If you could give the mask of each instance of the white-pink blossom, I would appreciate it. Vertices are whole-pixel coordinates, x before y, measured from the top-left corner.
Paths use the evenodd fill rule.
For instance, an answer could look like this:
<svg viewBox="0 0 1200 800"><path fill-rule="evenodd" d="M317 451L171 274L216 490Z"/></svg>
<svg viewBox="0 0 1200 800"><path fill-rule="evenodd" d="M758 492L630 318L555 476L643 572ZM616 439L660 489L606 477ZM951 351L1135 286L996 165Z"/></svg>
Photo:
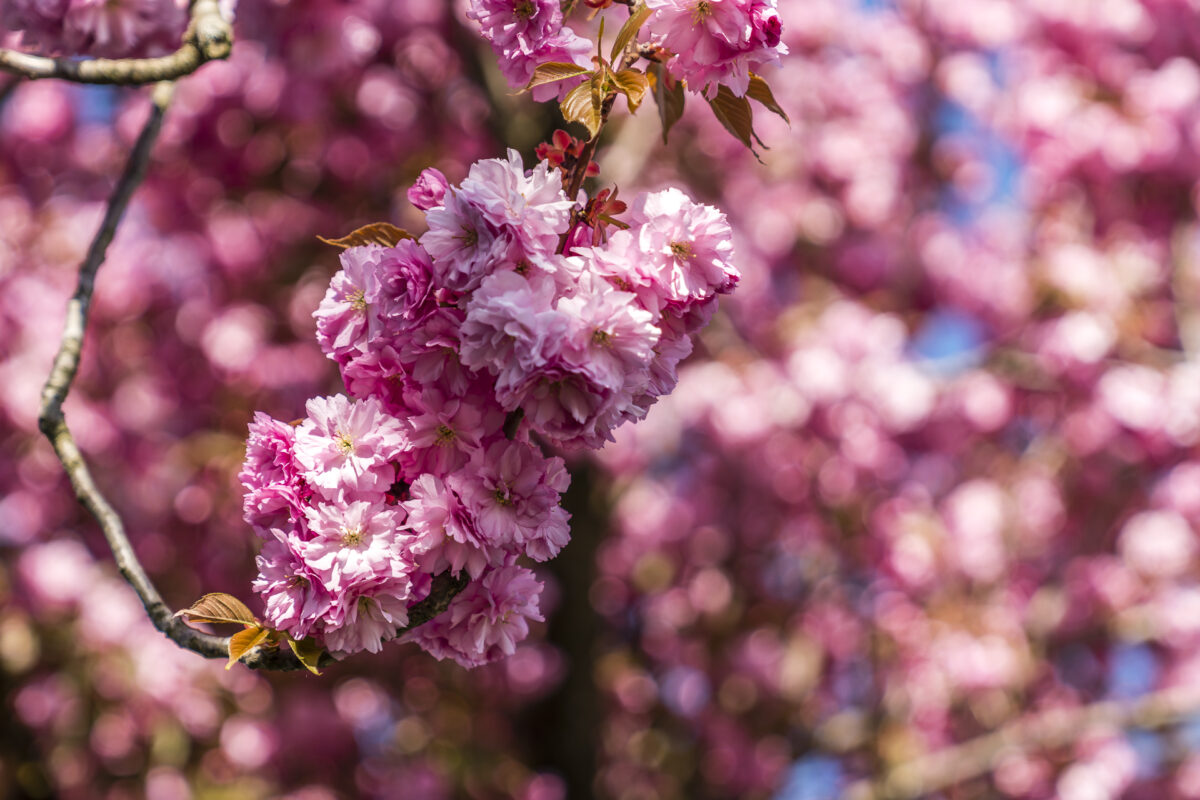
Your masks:
<svg viewBox="0 0 1200 800"><path fill-rule="evenodd" d="M678 189L670 188L659 192L639 195L630 209L634 226L631 230L640 252L649 262L648 268L654 270L669 305L682 306L732 291L741 276L733 262L732 232L724 214L715 208L694 202Z"/></svg>
<svg viewBox="0 0 1200 800"><path fill-rule="evenodd" d="M760 72L762 67L776 63L789 51L780 41L782 28L774 0L647 0L647 6L655 12L646 27L675 56L667 63L672 75L686 82L691 90L715 97L718 84L724 84L737 96L745 95L748 90L751 72Z"/></svg>
<svg viewBox="0 0 1200 800"><path fill-rule="evenodd" d="M501 564L506 554L503 548L492 546L479 535L474 513L441 478L428 473L420 476L411 484L409 499L402 504L407 513L407 525L413 532L412 550L421 569L430 574L437 574L447 569L456 574L465 570L473 579L479 577L488 566Z"/></svg>
<svg viewBox="0 0 1200 800"><path fill-rule="evenodd" d="M353 402L344 396L312 398L307 405L308 418L297 428L295 448L297 462L304 468L304 478L328 500L336 500L346 495L383 494L394 482L395 471L391 464L407 446L408 427L404 422L388 414L374 397Z"/></svg>
<svg viewBox="0 0 1200 800"><path fill-rule="evenodd" d="M460 356L463 364L474 370L484 370L497 377L498 384L505 386L521 382L527 373L547 363L548 355L568 332L569 320L552 307L554 287L549 281L533 282L514 272L501 272L489 277L472 297L461 330Z"/></svg>
<svg viewBox="0 0 1200 800"><path fill-rule="evenodd" d="M500 440L476 455L471 464L446 478L447 486L454 490L473 514L480 537L491 545L507 549L511 552L528 551L531 545L539 553L556 553L566 541L566 516L552 515L552 509L558 508L559 495L569 485L569 477L558 458L545 459L532 444Z"/></svg>
<svg viewBox="0 0 1200 800"><path fill-rule="evenodd" d="M528 569L514 565L508 565L493 570L471 584L453 600L448 610L439 617L407 634L404 640L415 642L438 659L452 658L465 667L475 667L512 654L517 644L528 635L528 620L543 620L537 603L543 586Z"/></svg>
<svg viewBox="0 0 1200 800"><path fill-rule="evenodd" d="M411 559L400 532L406 514L400 506L386 506L382 501L358 501L343 503L321 503L306 512L311 538L298 547L300 554L330 592L339 596L353 588L373 584L385 580L406 580L412 569Z"/></svg>

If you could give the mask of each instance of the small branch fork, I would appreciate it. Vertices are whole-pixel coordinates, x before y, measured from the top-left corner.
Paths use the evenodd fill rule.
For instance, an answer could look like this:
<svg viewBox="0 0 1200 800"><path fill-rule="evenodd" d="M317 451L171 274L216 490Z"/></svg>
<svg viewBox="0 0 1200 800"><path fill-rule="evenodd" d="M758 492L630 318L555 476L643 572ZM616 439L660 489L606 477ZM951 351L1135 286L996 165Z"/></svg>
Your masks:
<svg viewBox="0 0 1200 800"><path fill-rule="evenodd" d="M862 780L848 787L841 795L849 800L914 800L990 773L1005 756L1066 747L1090 733L1107 730L1121 730L1133 727L1156 729L1176 724L1200 712L1200 690L1193 686L1181 686L1159 691L1131 701L1105 701L1069 709L1055 709L1033 714L970 741L943 749L894 767L878 780Z"/></svg>
<svg viewBox="0 0 1200 800"><path fill-rule="evenodd" d="M179 49L167 56L138 59L85 59L53 58L0 48L0 69L30 79L57 78L87 84L139 85L175 80L193 72L208 61L227 58L232 48L233 34L231 25L220 13L217 0L195 0L191 5L190 22Z"/></svg>

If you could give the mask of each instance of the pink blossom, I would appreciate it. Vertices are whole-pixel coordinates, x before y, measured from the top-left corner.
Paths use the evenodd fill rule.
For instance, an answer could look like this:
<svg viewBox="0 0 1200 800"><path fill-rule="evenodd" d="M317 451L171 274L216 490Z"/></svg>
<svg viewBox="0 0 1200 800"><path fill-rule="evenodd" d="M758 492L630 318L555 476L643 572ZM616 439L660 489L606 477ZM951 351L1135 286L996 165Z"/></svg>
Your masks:
<svg viewBox="0 0 1200 800"><path fill-rule="evenodd" d="M659 338L659 329L653 325L654 315L640 306L634 293L618 291L607 282L589 277L580 282L577 293L558 302L556 310L570 321L570 332L564 340L560 353L565 362L585 373L598 383L618 390L635 391L644 387L648 379L647 369L654 354L653 349Z"/></svg>
<svg viewBox="0 0 1200 800"><path fill-rule="evenodd" d="M632 230L639 250L649 262L649 268L655 270L668 304L683 305L710 298L715 294L731 292L741 276L733 262L732 232L724 214L710 206L694 203L681 190L670 188L659 192L640 195L636 198L631 210L634 226Z"/></svg>
<svg viewBox="0 0 1200 800"><path fill-rule="evenodd" d="M648 369L649 379L646 391L634 400L635 404L645 410L656 398L672 393L678 381L677 366L692 353L693 342L684 325L679 319L670 315L664 315L659 322L661 334L653 349L653 356Z"/></svg>
<svg viewBox="0 0 1200 800"><path fill-rule="evenodd" d="M624 398L618 391L594 381L585 373L558 362L550 362L526 373L515 383L498 386L498 397L506 409L522 408L527 423L540 434L554 440L557 445L574 449L582 447L597 448L610 439L610 413L621 411Z"/></svg>
<svg viewBox="0 0 1200 800"><path fill-rule="evenodd" d="M569 323L567 318L552 308L554 285L547 281L533 282L514 272L501 272L487 278L474 295L467 308L467 319L462 323L460 353L463 364L475 370L485 370L496 376L498 385L502 387L520 383L530 371L547 363L549 354L567 332Z"/></svg>
<svg viewBox="0 0 1200 800"><path fill-rule="evenodd" d="M423 170L414 183L407 191L407 197L414 206L423 211L427 211L442 204L444 196L450 184L445 175L435 168L430 167Z"/></svg>
<svg viewBox="0 0 1200 800"><path fill-rule="evenodd" d="M516 644L528 636L528 620L543 620L537 602L543 586L528 569L513 565L496 568L472 583L454 599L445 613L406 635L405 641L413 641L440 660L449 657L468 668L491 662L515 652Z"/></svg>
<svg viewBox="0 0 1200 800"><path fill-rule="evenodd" d="M319 575L298 552L303 543L279 529L273 529L256 560L259 575L252 584L254 591L262 595L265 604L264 619L271 627L287 632L297 639L308 637L313 627L330 609L334 601L334 595Z"/></svg>
<svg viewBox="0 0 1200 800"><path fill-rule="evenodd" d="M413 476L427 471L443 476L465 465L487 436L498 434L504 421L504 413L489 394L479 393L458 397L450 396L432 387L415 400L414 412L409 421L412 428L410 436L411 449L406 453L403 463L405 473Z"/></svg>
<svg viewBox="0 0 1200 800"><path fill-rule="evenodd" d="M412 322L432 310L431 297L433 267L429 256L415 240L405 239L390 248L383 248L376 262L375 269L378 282L375 293L366 297L374 311L379 327L373 331L372 339L379 337L385 329L389 331Z"/></svg>
<svg viewBox="0 0 1200 800"><path fill-rule="evenodd" d="M420 243L432 257L435 279L438 286L460 292L470 292L507 257L509 238L486 220L482 211L457 189L452 188L446 191L443 205L430 209L426 214L428 229L420 238Z"/></svg>
<svg viewBox="0 0 1200 800"><path fill-rule="evenodd" d="M591 44L563 25L563 15L557 0L534 0L516 4L508 0L473 0L466 16L481 23L481 33L491 44L499 62L500 69L513 88L525 86L533 75L536 65L549 62L564 62L590 66ZM561 90L558 86L535 88L534 99L540 102L550 98ZM568 89L580 81L566 81L563 90Z"/></svg>
<svg viewBox="0 0 1200 800"><path fill-rule="evenodd" d="M459 359L459 339L465 313L458 308L441 307L431 312L412 328L406 341L395 343L400 349L399 356L413 382L422 387L436 387L446 394L454 396L466 396L472 381L471 374Z"/></svg>
<svg viewBox="0 0 1200 800"><path fill-rule="evenodd" d="M136 52L150 43L155 35L163 35L169 48L171 31L180 37L186 25L185 7L175 0L70 0L69 10L64 19L64 37L70 49L98 56L121 57Z"/></svg>
<svg viewBox="0 0 1200 800"><path fill-rule="evenodd" d="M476 456L468 467L446 477L447 486L457 492L474 516L480 537L489 544L515 551L554 555L568 539L566 524L568 517L558 506L559 494L566 489L570 479L560 458L545 459L534 446L523 442L502 440L494 443Z"/></svg>
<svg viewBox="0 0 1200 800"><path fill-rule="evenodd" d="M322 637L327 648L334 653L352 653L364 650L375 653L382 649L382 643L396 638L399 628L407 624L408 618L407 604L409 596L409 585L406 581L390 581L370 587L361 593L342 597L342 606L336 622L328 623L322 632Z"/></svg>
<svg viewBox="0 0 1200 800"><path fill-rule="evenodd" d="M381 494L389 488L394 480L394 469L388 462L398 457L407 446L408 429L404 422L386 413L375 398L353 401L340 396L311 398L307 404L308 418L296 429L295 458L305 471L304 478L330 500L335 500L347 494Z"/></svg>
<svg viewBox="0 0 1200 800"><path fill-rule="evenodd" d="M760 71L763 66L776 63L788 50L780 41L781 27L774 0L648 0L647 6L655 12L648 25L650 32L662 39L663 45L675 55L668 65L673 76L687 82L690 89L714 97L717 91L717 84L725 84L735 95L742 96L748 90L750 73Z"/></svg>
<svg viewBox="0 0 1200 800"><path fill-rule="evenodd" d="M385 580L404 581L413 568L399 532L404 520L403 508L386 506L380 501L354 501L340 504L320 504L307 511L308 527L312 538L298 546L300 554L330 592L339 597L351 589Z"/></svg>
<svg viewBox="0 0 1200 800"><path fill-rule="evenodd" d="M341 374L348 393L355 398L373 397L379 401L387 412L396 416L404 416L407 412L406 396L413 391L418 390L419 386L401 361L401 356L390 345L380 344L371 348L369 352L356 356L341 366Z"/></svg>
<svg viewBox="0 0 1200 800"><path fill-rule="evenodd" d="M408 515L406 524L415 532L411 548L422 571L431 574L437 574L448 569L456 574L464 570L474 579L479 577L487 566L503 562L504 550L492 546L479 534L474 514L463 502L457 493L440 478L429 473L419 476L411 485L409 499L402 503Z"/></svg>
<svg viewBox="0 0 1200 800"><path fill-rule="evenodd" d="M295 442L295 428L257 411L250 425L245 459L239 478L246 491L243 506L245 520L258 528L260 533L276 525L296 524L303 516L304 501L312 493L300 476L303 469L296 461L294 450Z"/></svg>
<svg viewBox="0 0 1200 800"><path fill-rule="evenodd" d="M521 257L553 254L558 245L559 236L567 230L573 202L564 195L560 175L544 160L527 172L518 151L510 148L506 159L489 159L475 162L461 185L462 196L479 209L486 220L498 229L506 230L519 248Z"/></svg>
<svg viewBox="0 0 1200 800"><path fill-rule="evenodd" d="M292 426L277 420L260 411L256 413L249 427L245 460L238 478L248 490L259 488L276 483L291 483L297 480L300 471L295 461L294 449L295 441L295 430Z"/></svg>
<svg viewBox="0 0 1200 800"><path fill-rule="evenodd" d="M186 26L186 4L177 0L7 0L0 8L0 27L23 31L25 43L51 53L117 58L162 55L176 48Z"/></svg>
<svg viewBox="0 0 1200 800"><path fill-rule="evenodd" d="M779 45L782 33L782 22L774 1L766 2L755 0L751 6L751 16L754 38L770 49Z"/></svg>
<svg viewBox="0 0 1200 800"><path fill-rule="evenodd" d="M653 261L646 258L638 248L638 243L631 231L619 230L612 233L602 246L576 248L571 257L567 259L568 266L578 275L589 273L603 277L617 289L635 294L641 306L656 314L666 306L668 289Z"/></svg>
<svg viewBox="0 0 1200 800"><path fill-rule="evenodd" d="M377 244L345 249L340 256L342 268L331 280L328 291L314 315L317 323L317 338L325 353L340 364L344 364L356 354L365 351L370 337L371 318L370 299L379 295L379 281L377 262L383 248Z"/></svg>
<svg viewBox="0 0 1200 800"><path fill-rule="evenodd" d="M472 0L466 16L480 23L482 36L499 49L518 48L525 52L533 52L545 41L554 36L561 30L564 20L560 5L556 0L533 0L529 2L515 3L510 0Z"/></svg>

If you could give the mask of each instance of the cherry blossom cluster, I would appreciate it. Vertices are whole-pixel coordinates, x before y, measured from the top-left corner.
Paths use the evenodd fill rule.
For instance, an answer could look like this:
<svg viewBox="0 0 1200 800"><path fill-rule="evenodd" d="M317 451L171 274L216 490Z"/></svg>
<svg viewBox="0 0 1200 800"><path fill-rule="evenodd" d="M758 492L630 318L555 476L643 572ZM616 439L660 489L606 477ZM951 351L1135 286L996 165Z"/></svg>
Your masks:
<svg viewBox="0 0 1200 800"><path fill-rule="evenodd" d="M466 15L481 24L481 34L491 45L497 57L499 67L511 86L522 87L528 83L538 65L547 62L574 63L584 67L591 67L592 43L564 25L564 16L559 0L531 0L515 3L510 0L472 0ZM535 99L546 99L555 93L552 88L542 88L534 94Z"/></svg>
<svg viewBox="0 0 1200 800"><path fill-rule="evenodd" d="M407 623L407 606L429 594L432 577L446 570L473 580L443 616L407 635L431 653L472 667L511 653L538 612L539 583L516 559L548 560L569 541L568 515L558 503L570 480L562 458L543 456L536 440L571 449L600 447L626 421L635 421L676 384L676 366L691 350L691 338L737 281L729 227L719 210L693 202L676 188L641 195L630 205L630 221L604 238L600 223L574 216L559 174L545 161L527 172L515 150L507 158L478 161L460 185L451 186L439 171L427 169L408 193L429 224L421 238L347 248L316 315L318 342L339 367L349 395L311 399L304 420L294 427L260 413L251 425L244 470L245 515L264 541L255 589L265 597L267 623L299 639L317 635L334 652L376 651Z"/></svg>
<svg viewBox="0 0 1200 800"><path fill-rule="evenodd" d="M775 0L647 0L646 5L655 12L646 26L652 42L662 47L672 56L666 64L674 77L685 82L692 91L703 92L710 97L715 95L718 84L725 84L735 95L744 96L749 88L750 73L758 71L764 66L777 64L788 51L781 40L782 26Z"/></svg>
<svg viewBox="0 0 1200 800"><path fill-rule="evenodd" d="M645 27L644 44L657 51L674 77L685 82L692 91L714 97L720 84L726 85L737 97L747 94L751 74L768 65L775 65L789 51L781 41L782 26L776 0L647 0L646 6L653 12ZM514 3L509 0L472 0L467 16L480 23L482 35L493 45L501 70L512 87L523 87L532 79L536 66L549 62L572 63L591 68L594 46L567 26L558 0L536 0ZM554 94L553 87L534 87L534 99L544 99ZM601 9L612 4L611 0L590 0L586 5Z"/></svg>

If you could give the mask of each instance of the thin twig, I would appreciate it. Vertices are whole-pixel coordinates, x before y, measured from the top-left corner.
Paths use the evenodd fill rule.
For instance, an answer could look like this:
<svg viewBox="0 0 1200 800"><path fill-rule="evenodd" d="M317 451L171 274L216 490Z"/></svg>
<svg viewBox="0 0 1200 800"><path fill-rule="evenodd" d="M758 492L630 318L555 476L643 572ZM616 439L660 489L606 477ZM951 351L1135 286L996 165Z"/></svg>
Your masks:
<svg viewBox="0 0 1200 800"><path fill-rule="evenodd" d="M120 572L139 596L153 625L177 645L208 658L227 658L229 639L195 630L173 615L142 566L128 538L120 516L98 488L66 422L62 408L78 369L96 277L109 245L135 191L145 176L151 151L173 92L173 83L164 82L155 87L150 116L140 134L127 163L113 191L100 226L81 265L76 291L69 302L61 343L42 393L38 423L41 431L47 436L66 472L78 499L97 519ZM397 633L402 634L438 616L468 583L466 576L456 578L447 573L435 576L429 596L409 609L409 624ZM304 667L290 650L255 650L242 660L251 668L287 671ZM332 663L334 658L326 652L321 658L321 665Z"/></svg>
<svg viewBox="0 0 1200 800"><path fill-rule="evenodd" d="M1003 757L1039 750L1049 750L1070 745L1089 733L1104 729L1117 730L1135 727L1154 729L1178 723L1200 711L1200 690L1192 685L1163 690L1128 702L1106 701L1074 708L1054 709L1034 714L970 741L935 752L894 767L883 777L875 781L863 780L851 786L841 795L849 800L910 800L928 795L991 772Z"/></svg>
<svg viewBox="0 0 1200 800"><path fill-rule="evenodd" d="M586 177L587 169L593 159L599 142L600 135L609 117L619 92L611 89L602 101L600 111L600 121L595 134L587 141L583 150L577 161L573 171L569 178L566 194L568 198L574 200L577 196ZM625 53L616 69L621 70L629 68L641 58L646 57L641 48L637 48Z"/></svg>
<svg viewBox="0 0 1200 800"><path fill-rule="evenodd" d="M192 4L190 22L179 49L168 56L137 59L85 59L53 58L0 48L0 69L31 79L57 78L89 84L141 85L177 79L193 72L208 61L227 58L231 51L233 40L232 26L220 13L217 0L197 0Z"/></svg>
<svg viewBox="0 0 1200 800"><path fill-rule="evenodd" d="M611 92L601 103L601 120L596 132L586 143L578 159L566 190L566 196L574 201L581 189L586 176L587 169L595 153L603 127L607 120L616 99L616 92Z"/></svg>
<svg viewBox="0 0 1200 800"><path fill-rule="evenodd" d="M78 499L98 520L121 574L136 591L155 627L181 646L209 657L220 657L228 651L224 638L195 631L174 618L146 574L129 541L119 516L95 484L89 469L66 423L62 407L78 369L97 272L134 191L144 178L153 144L161 128L164 115L173 93L173 83L160 83L153 92L151 111L109 200L103 220L80 267L77 288L69 302L60 347L42 393L38 422L40 430L46 435L63 465Z"/></svg>

